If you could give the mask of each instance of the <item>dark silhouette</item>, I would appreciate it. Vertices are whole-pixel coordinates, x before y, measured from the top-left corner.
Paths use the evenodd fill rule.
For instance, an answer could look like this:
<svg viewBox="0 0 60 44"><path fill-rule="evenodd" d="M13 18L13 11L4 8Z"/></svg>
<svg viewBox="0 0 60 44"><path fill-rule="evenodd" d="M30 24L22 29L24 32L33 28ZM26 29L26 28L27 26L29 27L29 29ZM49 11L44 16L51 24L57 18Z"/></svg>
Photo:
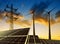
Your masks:
<svg viewBox="0 0 60 44"><path fill-rule="evenodd" d="M42 13L45 11L43 10L47 8L49 4L47 5L46 3L42 2L38 5L36 4L34 4L30 11L30 14L34 14L32 15L33 21L33 33L34 43L36 44L35 37L35 20L34 22L35 18L36 18L40 17L41 19Z"/></svg>
<svg viewBox="0 0 60 44"><path fill-rule="evenodd" d="M51 23L50 25L51 20L50 22L51 16L50 15L51 11L52 11L56 8L51 9L48 13L47 11L48 15L49 25L49 40L51 40Z"/></svg>
<svg viewBox="0 0 60 44"><path fill-rule="evenodd" d="M10 17L9 15L10 19L10 30L14 29L13 28L13 13L16 13L17 9L13 8L13 4L11 4L10 8L7 4L6 7L4 10L5 11L11 12L10 13ZM11 10L9 11L7 9L7 8ZM7 13L6 16L8 16ZM16 17L15 19L17 19Z"/></svg>

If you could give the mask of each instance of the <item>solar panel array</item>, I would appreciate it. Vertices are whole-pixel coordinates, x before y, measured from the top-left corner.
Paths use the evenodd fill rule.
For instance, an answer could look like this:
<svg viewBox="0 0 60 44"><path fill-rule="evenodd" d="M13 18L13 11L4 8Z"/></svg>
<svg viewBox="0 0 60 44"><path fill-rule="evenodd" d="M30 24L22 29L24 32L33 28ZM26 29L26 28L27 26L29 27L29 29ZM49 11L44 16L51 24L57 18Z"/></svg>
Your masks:
<svg viewBox="0 0 60 44"><path fill-rule="evenodd" d="M29 28L25 28L23 29L19 29L6 31L0 32L0 44L25 44L28 32L29 32ZM38 39L40 38L36 35L35 34L35 38L36 42L35 40L36 44L60 44L60 40L52 40L42 39ZM34 44L34 40L33 35L28 35L28 39L27 44Z"/></svg>
<svg viewBox="0 0 60 44"><path fill-rule="evenodd" d="M27 36L23 36L23 35L27 35L29 31L29 28L24 28L24 29L9 30L9 31L4 31L0 33L0 44L24 44ZM22 36L23 36L23 37Z"/></svg>
<svg viewBox="0 0 60 44"><path fill-rule="evenodd" d="M29 35L29 37L27 43L28 44L34 44L34 36L33 35ZM40 44L40 40L36 34L35 37L35 43Z"/></svg>
<svg viewBox="0 0 60 44"><path fill-rule="evenodd" d="M0 42L0 44L24 44L26 39L26 37L9 37L2 39Z"/></svg>

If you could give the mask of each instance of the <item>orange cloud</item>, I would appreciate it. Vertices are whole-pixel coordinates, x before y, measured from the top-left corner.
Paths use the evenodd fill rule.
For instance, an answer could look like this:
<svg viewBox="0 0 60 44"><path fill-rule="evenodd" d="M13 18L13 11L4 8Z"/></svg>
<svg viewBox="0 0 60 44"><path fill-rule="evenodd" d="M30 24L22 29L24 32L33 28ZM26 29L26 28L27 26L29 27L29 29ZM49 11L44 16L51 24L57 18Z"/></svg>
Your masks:
<svg viewBox="0 0 60 44"><path fill-rule="evenodd" d="M56 23L60 23L60 18L59 16L56 20Z"/></svg>
<svg viewBox="0 0 60 44"><path fill-rule="evenodd" d="M23 27L30 27L32 23L32 21L29 22L28 20L23 20L24 18L25 17L21 15L17 15L13 14L13 22L18 25L21 25ZM48 20L47 20L43 18L35 17L35 23L43 24L44 25L48 26L48 22L49 24ZM50 24L52 25L57 22L54 20L52 18ZM9 23L11 22L9 21L11 20L7 19L6 22ZM3 13L3 16L6 16L6 13L7 12ZM8 18L9 18L10 17L10 13L7 13L8 14ZM60 17L57 21L58 22L60 22L60 19L59 21ZM29 12L32 13L32 11ZM17 18L17 20L14 19ZM0 18L1 20L1 16ZM32 20L32 19L31 18L31 20Z"/></svg>
<svg viewBox="0 0 60 44"><path fill-rule="evenodd" d="M30 27L33 21L31 19L30 23L28 20L20 20L23 18L19 19L15 21L16 20L12 21L15 23L13 24L19 25L23 27ZM42 24L48 26L48 22L49 23L47 20L40 18L35 18L35 23ZM51 25L55 23L54 20L51 20ZM7 20L7 24L8 23L11 21Z"/></svg>
<svg viewBox="0 0 60 44"><path fill-rule="evenodd" d="M17 20L12 22L15 23L13 24L19 25L23 27L30 27L31 25L31 23L29 21L25 20L23 21ZM9 19L8 21L7 19L7 23L10 23Z"/></svg>
<svg viewBox="0 0 60 44"><path fill-rule="evenodd" d="M42 22L42 24L47 26L48 25L48 21L45 20L41 18L37 18L36 17L35 22L41 24Z"/></svg>

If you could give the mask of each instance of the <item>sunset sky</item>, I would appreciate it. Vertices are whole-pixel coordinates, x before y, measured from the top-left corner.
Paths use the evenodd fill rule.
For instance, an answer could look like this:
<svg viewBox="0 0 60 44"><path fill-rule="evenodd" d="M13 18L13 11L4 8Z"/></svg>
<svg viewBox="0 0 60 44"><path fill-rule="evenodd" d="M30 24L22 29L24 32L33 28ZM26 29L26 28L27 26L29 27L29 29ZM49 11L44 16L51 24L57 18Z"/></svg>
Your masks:
<svg viewBox="0 0 60 44"><path fill-rule="evenodd" d="M60 20L59 19L60 19L60 17L59 18L58 17L57 18L55 17L57 12L60 11L60 0L50 0L48 1L48 0L0 0L0 11L3 11L6 7L7 4L10 6L11 4L13 4L14 8L18 8L18 11L17 12L21 13L21 16L19 15L19 17L17 16L16 17L18 17L18 20L12 22L14 22L14 29L18 29L18 28L27 28L30 27L30 31L29 34L32 34L33 29L32 29L33 27L32 27L32 14L30 14L30 11L32 7L34 4L39 5L41 3L44 2L47 6L44 8L41 7L43 9L39 10L40 12L41 10L44 9L44 12L42 14L44 14L44 16L47 11L49 11L54 8L56 8L50 13L51 14L51 18L53 18L53 19L51 19L51 34L52 34L52 39L54 39L54 40L60 40ZM43 39L48 39L48 21L45 21L45 19L42 18L39 18L35 16L35 29L36 29L36 35L38 35L40 38L43 38ZM9 25L10 23L9 23L9 19L7 17L4 17L4 18L0 18L0 31L5 31L5 30L9 30L10 27L10 25ZM4 12L2 14L4 16L5 13ZM47 3L47 2L49 2ZM49 4L50 3L50 4ZM43 5L44 6L44 5ZM40 7L40 6L39 6ZM37 10L38 11L38 10ZM40 14L39 14L40 15ZM15 15L14 16L15 16ZM37 15L38 16L38 15Z"/></svg>

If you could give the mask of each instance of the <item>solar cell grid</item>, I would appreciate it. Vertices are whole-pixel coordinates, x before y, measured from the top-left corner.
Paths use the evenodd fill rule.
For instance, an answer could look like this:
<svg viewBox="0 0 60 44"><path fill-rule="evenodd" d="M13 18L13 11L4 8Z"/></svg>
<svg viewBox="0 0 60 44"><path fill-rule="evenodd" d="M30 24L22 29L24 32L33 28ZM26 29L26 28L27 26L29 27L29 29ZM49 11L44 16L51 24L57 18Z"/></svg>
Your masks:
<svg viewBox="0 0 60 44"><path fill-rule="evenodd" d="M28 34L29 28L25 28L25 29L16 29L16 30L9 30L9 31L5 31L0 34L1 35L3 34L3 36L0 36L0 38L1 40L0 40L0 44L24 44L27 36L26 35ZM23 36L22 36L23 35ZM1 38L2 38L2 39Z"/></svg>

